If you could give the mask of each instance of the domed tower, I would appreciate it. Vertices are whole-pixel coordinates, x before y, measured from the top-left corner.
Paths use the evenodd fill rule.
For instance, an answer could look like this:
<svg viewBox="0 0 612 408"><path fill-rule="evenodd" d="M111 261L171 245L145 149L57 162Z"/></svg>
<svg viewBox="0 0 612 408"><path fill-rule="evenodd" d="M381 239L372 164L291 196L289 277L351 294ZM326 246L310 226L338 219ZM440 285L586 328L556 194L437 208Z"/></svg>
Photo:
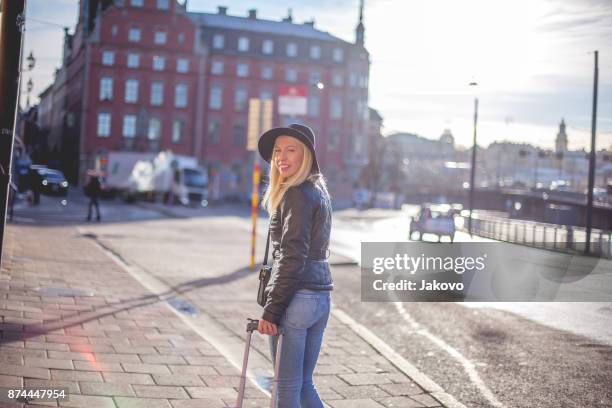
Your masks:
<svg viewBox="0 0 612 408"><path fill-rule="evenodd" d="M451 130L447 128L440 137L439 139L442 144L447 145L454 146L454 137L451 132Z"/></svg>

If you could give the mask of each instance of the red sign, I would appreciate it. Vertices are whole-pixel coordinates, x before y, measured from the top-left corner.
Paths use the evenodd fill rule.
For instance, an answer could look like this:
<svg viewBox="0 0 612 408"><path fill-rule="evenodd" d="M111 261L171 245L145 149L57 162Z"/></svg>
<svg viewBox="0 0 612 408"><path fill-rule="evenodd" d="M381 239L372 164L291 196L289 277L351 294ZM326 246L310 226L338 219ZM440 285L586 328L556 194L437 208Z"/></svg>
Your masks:
<svg viewBox="0 0 612 408"><path fill-rule="evenodd" d="M279 86L278 110L281 115L306 115L307 111L307 97L308 91L306 86L302 85L284 85Z"/></svg>
<svg viewBox="0 0 612 408"><path fill-rule="evenodd" d="M303 85L288 85L284 84L279 86L279 96L302 97L307 97L308 92L307 91L307 87Z"/></svg>

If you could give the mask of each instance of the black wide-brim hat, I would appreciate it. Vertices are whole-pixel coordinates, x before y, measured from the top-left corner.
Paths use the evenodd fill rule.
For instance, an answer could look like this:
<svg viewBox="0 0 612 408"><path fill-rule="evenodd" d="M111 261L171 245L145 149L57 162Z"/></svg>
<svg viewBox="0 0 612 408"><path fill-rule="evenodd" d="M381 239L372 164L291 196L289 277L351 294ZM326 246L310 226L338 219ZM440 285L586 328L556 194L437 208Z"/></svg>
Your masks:
<svg viewBox="0 0 612 408"><path fill-rule="evenodd" d="M315 135L311 128L307 126L299 124L291 124L286 127L279 127L271 129L262 134L258 142L258 149L261 156L266 162L270 163L276 138L280 136L288 136L296 138L306 145L307 148L311 151L313 159L312 171L319 173L320 169L317 161L315 149Z"/></svg>

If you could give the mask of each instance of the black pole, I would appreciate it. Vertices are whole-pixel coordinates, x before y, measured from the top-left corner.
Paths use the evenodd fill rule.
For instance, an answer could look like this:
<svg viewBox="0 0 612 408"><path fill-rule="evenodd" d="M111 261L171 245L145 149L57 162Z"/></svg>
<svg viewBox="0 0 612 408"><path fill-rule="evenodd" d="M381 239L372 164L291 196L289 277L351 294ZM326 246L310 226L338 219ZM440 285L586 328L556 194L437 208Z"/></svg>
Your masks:
<svg viewBox="0 0 612 408"><path fill-rule="evenodd" d="M471 162L470 183L469 206L470 210L469 214L468 227L468 231L471 236L472 234L472 216L474 205L474 192L476 160L477 140L477 128L478 106L478 98L475 98L474 103L474 119L473 140L472 155Z"/></svg>
<svg viewBox="0 0 612 408"><path fill-rule="evenodd" d="M0 244L3 242L7 208L8 192L11 175L11 163L17 108L22 38L22 33L25 26L25 0L2 0L0 4ZM0 262L2 258L2 245L0 245Z"/></svg>
<svg viewBox="0 0 612 408"><path fill-rule="evenodd" d="M595 51L594 62L594 81L593 96L592 119L591 148L589 160L588 193L587 191L587 208L586 235L585 252L587 255L590 251L590 243L592 224L593 200L593 194L595 174L596 150L596 130L598 87L598 51Z"/></svg>

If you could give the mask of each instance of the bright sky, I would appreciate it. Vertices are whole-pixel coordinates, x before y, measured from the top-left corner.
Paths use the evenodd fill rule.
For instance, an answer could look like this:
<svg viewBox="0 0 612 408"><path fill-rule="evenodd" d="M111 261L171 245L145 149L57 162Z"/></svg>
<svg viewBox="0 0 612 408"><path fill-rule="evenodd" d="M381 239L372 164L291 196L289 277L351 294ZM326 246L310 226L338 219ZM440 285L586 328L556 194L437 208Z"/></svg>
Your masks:
<svg viewBox="0 0 612 408"><path fill-rule="evenodd" d="M487 145L496 140L527 142L552 148L561 117L567 121L570 149L590 146L594 50L599 50L599 91L597 148L612 147L612 0L365 0L366 46L371 55L370 88L370 105L378 110L384 118L384 134L400 131L416 133L429 138L438 138L445 128L450 128L458 144L471 145L474 97L479 96L479 115L478 138L480 144ZM63 32L61 26L75 27L78 0L28 0L26 41L24 50L26 54L33 50L38 63L31 75L35 84L33 95L37 95L52 81L54 68L60 63ZM300 23L315 18L315 27L352 42L358 15L358 0L288 0L285 4L293 9L294 22ZM287 9L278 7L278 0L224 0L217 4L228 6L230 15L247 15L247 9L257 8L259 18L278 20L287 15ZM216 12L217 3L206 0L189 0L189 11ZM472 80L480 84L476 87L467 86ZM52 25L37 20L57 23Z"/></svg>

